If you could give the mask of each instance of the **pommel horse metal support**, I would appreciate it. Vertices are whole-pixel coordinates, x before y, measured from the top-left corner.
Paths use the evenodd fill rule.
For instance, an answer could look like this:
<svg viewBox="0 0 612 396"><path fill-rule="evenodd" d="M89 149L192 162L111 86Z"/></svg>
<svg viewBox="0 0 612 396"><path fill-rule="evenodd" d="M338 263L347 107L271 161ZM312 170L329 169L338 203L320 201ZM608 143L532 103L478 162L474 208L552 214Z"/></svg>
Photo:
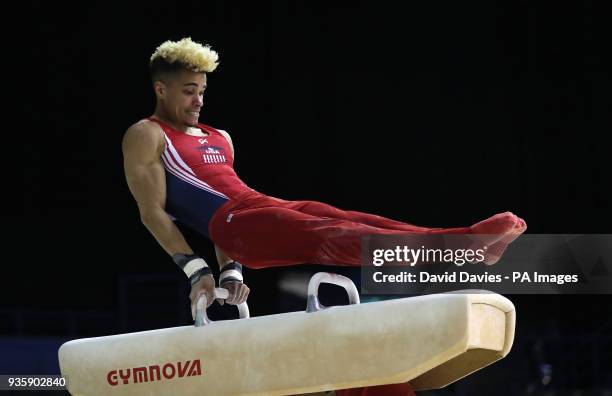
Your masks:
<svg viewBox="0 0 612 396"><path fill-rule="evenodd" d="M479 291L429 295L360 304L357 289L349 279L335 274L317 273L310 279L306 312L294 312L250 318L246 302L238 307L241 320L210 321L206 314L206 300L201 298L197 303L195 326L186 326L75 340L63 344L58 352L62 375L68 379L68 390L74 395L290 395L395 383L410 382L414 390L441 388L506 356L512 345L514 337L515 313L513 304L501 295ZM349 296L349 306L322 307L318 298L318 288L321 283L331 283L345 287ZM228 298L227 290L215 289L215 298Z"/></svg>

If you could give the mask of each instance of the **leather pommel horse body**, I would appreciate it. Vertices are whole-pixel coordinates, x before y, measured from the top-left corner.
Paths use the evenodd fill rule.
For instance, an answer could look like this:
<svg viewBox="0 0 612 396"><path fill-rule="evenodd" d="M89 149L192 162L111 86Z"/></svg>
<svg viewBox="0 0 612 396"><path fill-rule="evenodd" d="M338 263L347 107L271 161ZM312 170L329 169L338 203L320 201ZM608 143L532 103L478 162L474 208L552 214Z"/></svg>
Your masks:
<svg viewBox="0 0 612 396"><path fill-rule="evenodd" d="M310 281L307 311L248 318L246 303L240 308L241 319L211 322L206 316L205 301L200 301L195 326L186 326L100 337L73 340L62 345L59 351L60 367L71 395L288 395L396 383L409 382L415 390L441 388L506 356L514 342L515 306L506 298L495 293L471 292L428 295L360 304L356 288L348 278L328 273L318 273ZM320 282L335 283L348 289L350 305L325 308L319 304L317 294ZM222 299L225 289L217 289Z"/></svg>

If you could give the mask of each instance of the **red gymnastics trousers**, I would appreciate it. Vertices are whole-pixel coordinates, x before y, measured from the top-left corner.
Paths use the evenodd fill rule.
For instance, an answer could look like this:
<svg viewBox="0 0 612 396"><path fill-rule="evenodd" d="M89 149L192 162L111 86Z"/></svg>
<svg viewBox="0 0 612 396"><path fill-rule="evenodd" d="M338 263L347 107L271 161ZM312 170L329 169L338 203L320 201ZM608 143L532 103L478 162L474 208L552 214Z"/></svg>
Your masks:
<svg viewBox="0 0 612 396"><path fill-rule="evenodd" d="M318 264L361 266L361 237L374 234L396 235L417 234L491 234L492 245L488 252L500 257L506 245L526 229L525 221L508 212L498 214L471 227L447 228L425 228L375 215L353 211L345 211L324 203L312 201L288 201L268 196L253 190L243 193L223 204L214 214L209 223L209 235L212 241L230 257L250 268L263 268L307 263Z"/></svg>

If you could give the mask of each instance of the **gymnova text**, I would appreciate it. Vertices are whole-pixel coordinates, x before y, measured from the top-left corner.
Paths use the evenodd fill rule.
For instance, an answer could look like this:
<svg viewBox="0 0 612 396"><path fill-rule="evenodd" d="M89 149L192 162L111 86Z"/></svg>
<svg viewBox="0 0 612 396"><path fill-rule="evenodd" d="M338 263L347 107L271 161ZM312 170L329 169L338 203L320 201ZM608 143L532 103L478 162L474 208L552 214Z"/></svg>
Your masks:
<svg viewBox="0 0 612 396"><path fill-rule="evenodd" d="M122 384L126 385L130 383L138 383L168 380L185 377L202 375L200 359L191 361L171 363L173 362L163 364L163 366L155 365L123 369L108 371L106 378L108 383L112 386L116 386Z"/></svg>
<svg viewBox="0 0 612 396"><path fill-rule="evenodd" d="M407 246L395 246L395 249L374 249L372 252L372 264L375 266L381 266L386 263L403 264L413 266L420 263L453 263L458 266L462 266L466 263L482 263L485 258L486 249L454 249L426 248L422 246L416 250Z"/></svg>
<svg viewBox="0 0 612 396"><path fill-rule="evenodd" d="M525 272L512 272L512 275L489 274L487 271L482 274L471 274L464 271L440 274L431 274L423 270L417 274L404 271L396 274L385 274L379 271L372 274L373 281L377 283L482 283L500 283L506 281L514 283L554 283L560 285L567 283L578 283L578 276L574 274L540 274L536 272L531 273Z"/></svg>

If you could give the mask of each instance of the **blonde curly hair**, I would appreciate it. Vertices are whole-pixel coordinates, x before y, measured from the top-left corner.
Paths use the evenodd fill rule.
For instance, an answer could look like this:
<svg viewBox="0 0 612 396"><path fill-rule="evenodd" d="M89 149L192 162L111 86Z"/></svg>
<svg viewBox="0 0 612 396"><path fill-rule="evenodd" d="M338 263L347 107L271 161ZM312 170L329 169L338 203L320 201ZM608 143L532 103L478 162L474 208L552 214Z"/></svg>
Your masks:
<svg viewBox="0 0 612 396"><path fill-rule="evenodd" d="M202 73L208 73L214 71L218 65L218 53L211 49L209 45L205 45L192 41L189 36L178 41L166 41L156 48L150 59L150 67L153 80L158 78L161 73L176 71L182 69Z"/></svg>

